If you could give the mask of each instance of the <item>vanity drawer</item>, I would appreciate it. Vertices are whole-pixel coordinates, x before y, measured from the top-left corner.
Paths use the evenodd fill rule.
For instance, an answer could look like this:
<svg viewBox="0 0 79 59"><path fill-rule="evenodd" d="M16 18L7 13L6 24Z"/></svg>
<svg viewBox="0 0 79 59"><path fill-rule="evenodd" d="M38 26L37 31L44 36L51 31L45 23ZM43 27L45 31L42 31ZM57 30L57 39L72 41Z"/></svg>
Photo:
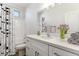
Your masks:
<svg viewBox="0 0 79 59"><path fill-rule="evenodd" d="M78 56L76 54L69 52L65 50L62 50L62 49L51 46L49 46L49 56Z"/></svg>

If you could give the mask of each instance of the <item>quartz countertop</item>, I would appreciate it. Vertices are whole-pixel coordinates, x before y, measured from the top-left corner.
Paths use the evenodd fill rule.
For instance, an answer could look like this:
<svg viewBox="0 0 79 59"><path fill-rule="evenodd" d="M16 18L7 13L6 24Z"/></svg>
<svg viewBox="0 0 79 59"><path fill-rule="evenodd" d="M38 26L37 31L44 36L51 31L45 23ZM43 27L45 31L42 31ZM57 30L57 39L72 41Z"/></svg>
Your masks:
<svg viewBox="0 0 79 59"><path fill-rule="evenodd" d="M79 54L79 46L77 45L71 44L67 42L67 40L68 38L63 39L59 39L61 38L57 36L46 37L40 36L34 34L32 35L27 35L28 38L32 38L32 39L40 41L46 43L44 44L48 44L52 46L53 45L61 46L60 47L61 49L61 47L66 49L67 50L68 49L72 52Z"/></svg>

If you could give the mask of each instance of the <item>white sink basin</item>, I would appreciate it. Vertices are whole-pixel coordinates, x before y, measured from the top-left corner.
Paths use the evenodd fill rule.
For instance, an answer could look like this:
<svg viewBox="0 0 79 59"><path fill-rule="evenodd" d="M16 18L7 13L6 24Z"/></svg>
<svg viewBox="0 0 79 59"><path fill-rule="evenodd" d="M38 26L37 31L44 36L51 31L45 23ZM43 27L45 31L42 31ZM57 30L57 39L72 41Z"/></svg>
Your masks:
<svg viewBox="0 0 79 59"><path fill-rule="evenodd" d="M45 39L53 39L53 36L49 36L49 37L46 35L41 35L39 36Z"/></svg>

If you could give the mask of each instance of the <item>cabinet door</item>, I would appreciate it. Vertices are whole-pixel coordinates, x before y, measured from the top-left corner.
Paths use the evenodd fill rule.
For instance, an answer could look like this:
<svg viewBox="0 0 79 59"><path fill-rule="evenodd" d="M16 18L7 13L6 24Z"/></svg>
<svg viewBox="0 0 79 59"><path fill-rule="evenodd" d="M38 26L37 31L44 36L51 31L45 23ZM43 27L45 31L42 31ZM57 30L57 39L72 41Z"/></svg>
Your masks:
<svg viewBox="0 0 79 59"><path fill-rule="evenodd" d="M49 47L49 56L77 56L77 55L72 53L65 50L64 50L57 48L50 46Z"/></svg>
<svg viewBox="0 0 79 59"><path fill-rule="evenodd" d="M42 51L49 53L47 52L48 50L48 45L43 43L44 42L37 41L32 39L30 40L31 44L29 44L41 50L44 50Z"/></svg>
<svg viewBox="0 0 79 59"><path fill-rule="evenodd" d="M48 56L48 49L47 51L43 50L44 48L42 46L43 49L41 49L36 46L32 44L30 44L30 52L32 48L33 52L32 52L31 51L31 55L34 56L34 55L37 56ZM35 54L32 55L32 54L33 53ZM39 45L38 44L38 46L39 46Z"/></svg>
<svg viewBox="0 0 79 59"><path fill-rule="evenodd" d="M36 56L37 54L36 50L35 50L31 48L28 48L26 49L27 51L26 55L29 56Z"/></svg>
<svg viewBox="0 0 79 59"><path fill-rule="evenodd" d="M28 38L26 41L26 55L29 56L36 56L37 54L37 50L35 46L34 47L33 42L30 41L32 40Z"/></svg>
<svg viewBox="0 0 79 59"><path fill-rule="evenodd" d="M37 51L37 56L48 56L48 51L46 51L46 52L38 48Z"/></svg>
<svg viewBox="0 0 79 59"><path fill-rule="evenodd" d="M45 44L41 42L37 41L36 41L32 39L31 42L30 47L36 51L36 56L48 56L48 45Z"/></svg>
<svg viewBox="0 0 79 59"><path fill-rule="evenodd" d="M30 49L29 55L31 56L35 56L35 50L31 48Z"/></svg>
<svg viewBox="0 0 79 59"><path fill-rule="evenodd" d="M32 39L28 38L26 44L26 55L29 56L47 56L48 54L48 45L45 44L38 41L36 41Z"/></svg>

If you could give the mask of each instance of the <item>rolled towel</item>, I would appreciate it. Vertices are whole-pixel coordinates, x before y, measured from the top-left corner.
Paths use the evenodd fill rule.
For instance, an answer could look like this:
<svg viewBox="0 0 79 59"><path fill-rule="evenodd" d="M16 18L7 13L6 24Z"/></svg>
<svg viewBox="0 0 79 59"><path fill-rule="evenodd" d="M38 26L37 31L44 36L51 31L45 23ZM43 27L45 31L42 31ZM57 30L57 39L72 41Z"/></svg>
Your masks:
<svg viewBox="0 0 79 59"><path fill-rule="evenodd" d="M76 43L75 44L79 45L79 39L76 39L75 41Z"/></svg>
<svg viewBox="0 0 79 59"><path fill-rule="evenodd" d="M69 37L67 41L70 43L74 42L76 40L71 37L70 38Z"/></svg>
<svg viewBox="0 0 79 59"><path fill-rule="evenodd" d="M75 32L78 33L79 35L79 32Z"/></svg>
<svg viewBox="0 0 79 59"><path fill-rule="evenodd" d="M68 43L72 44L79 45L79 39L76 39L70 38L66 41L68 41Z"/></svg>
<svg viewBox="0 0 79 59"><path fill-rule="evenodd" d="M71 36L73 39L78 39L79 38L79 34L77 33L72 33Z"/></svg>
<svg viewBox="0 0 79 59"><path fill-rule="evenodd" d="M79 45L79 32L75 32L77 33L72 33L70 39L69 37L67 41L72 44Z"/></svg>
<svg viewBox="0 0 79 59"><path fill-rule="evenodd" d="M68 43L72 43L72 41L70 37L67 41Z"/></svg>
<svg viewBox="0 0 79 59"><path fill-rule="evenodd" d="M76 32L76 33L78 36L79 38L79 32Z"/></svg>

